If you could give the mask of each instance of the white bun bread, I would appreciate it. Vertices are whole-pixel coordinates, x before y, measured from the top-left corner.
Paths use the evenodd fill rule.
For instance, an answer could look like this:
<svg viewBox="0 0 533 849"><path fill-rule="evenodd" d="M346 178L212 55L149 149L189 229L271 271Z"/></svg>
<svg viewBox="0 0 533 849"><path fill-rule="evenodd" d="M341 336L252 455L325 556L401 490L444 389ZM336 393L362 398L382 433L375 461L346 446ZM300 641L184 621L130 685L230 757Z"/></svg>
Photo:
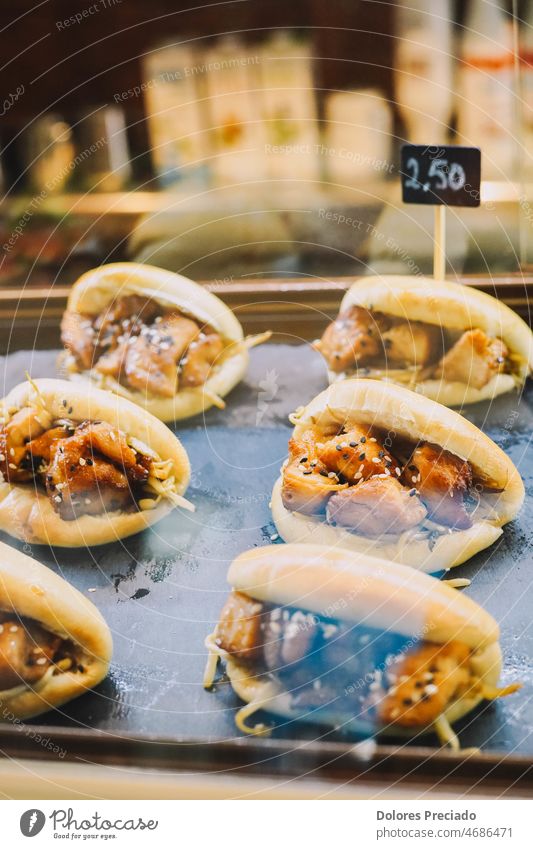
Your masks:
<svg viewBox="0 0 533 849"><path fill-rule="evenodd" d="M310 421L319 426L360 423L381 428L411 441L430 441L468 461L477 475L489 479L504 490L489 497L493 512L491 519L475 519L471 529L454 531L431 541L410 539L405 545L399 545L399 537L385 535L379 540L352 533L339 527L328 525L324 519L289 511L282 505L280 480L274 487L272 498L272 513L278 532L287 543L303 543L312 540L325 545L337 545L359 553L370 553L429 572L435 572L458 565L493 543L501 534L501 527L515 517L523 503L525 492L522 480L515 466L505 453L474 425L454 411L403 387L370 379L352 379L333 384L298 412L293 435L297 439Z"/></svg>
<svg viewBox="0 0 533 849"><path fill-rule="evenodd" d="M43 379L19 384L1 402L4 411L11 414L25 406L40 406L42 402L52 421L67 417L75 422L100 419L142 442L163 460L172 460L172 473L175 477L177 495L183 495L190 479L190 464L185 450L178 439L166 425L132 402L89 385L77 385L64 380ZM157 522L174 508L169 499L163 499L154 509L131 512L114 511L95 516L84 515L73 521L65 521L54 510L47 495L32 483L22 484L1 481L0 486L0 530L29 543L66 547L94 546L118 540L139 532Z"/></svg>
<svg viewBox="0 0 533 849"><path fill-rule="evenodd" d="M511 353L520 356L524 362L523 379L533 370L533 335L530 328L514 311L497 299L472 287L453 282L435 280L431 278L408 276L364 277L356 281L346 293L341 303L340 312L344 311L353 306L359 306L372 311L381 312L405 320L423 322L459 332L479 328L492 337L499 337L504 341ZM515 380L510 374L498 374L480 389L461 383L442 380L421 380L414 388L419 393L448 406L460 406L494 398L511 390L517 385ZM338 380L339 376L330 371L330 380ZM386 379L395 382L393 376Z"/></svg>
<svg viewBox="0 0 533 849"><path fill-rule="evenodd" d="M427 575L419 575L414 581L412 570L406 566L367 556L312 544L269 546L248 551L238 556L229 568L228 579L233 588L258 600L299 608L324 616L396 633L408 639L425 639L440 645L456 639L462 642L475 652L471 659L474 670L481 681L490 687L496 687L501 671L502 659L499 644L499 626L490 614L462 593ZM265 709L288 718L306 719L300 709L291 709L289 693L284 692L279 681L265 676L252 677L244 665L227 655L227 670L232 686L244 702L262 702ZM483 698L478 695L454 701L444 713L451 724L473 709ZM356 717L350 722L333 712L320 715L321 721L361 730L365 727ZM380 733L408 735L422 732L420 728L409 729L387 726ZM311 712L307 718L316 722L318 716Z"/></svg>
<svg viewBox="0 0 533 849"><path fill-rule="evenodd" d="M188 418L204 411L213 405L215 396L223 398L241 381L247 369L249 357L243 342L243 330L235 315L221 300L201 286L178 274L152 266L135 263L114 263L94 269L81 276L71 289L67 305L68 311L94 316L104 311L115 298L133 294L154 299L166 307L176 309L197 320L202 325L207 324L219 333L228 346L233 346L218 367L214 367L204 387L182 389L172 398L157 397L146 393L131 390L109 377L105 377L105 387L140 405L153 415L166 422ZM95 370L80 373L72 356L68 353L62 360L69 379L101 382L102 378Z"/></svg>
<svg viewBox="0 0 533 849"><path fill-rule="evenodd" d="M66 671L53 675L48 674L35 685L22 685L11 690L0 692L0 719L9 719L11 714L19 719L29 718L59 706L82 694L96 685L106 676L112 653L112 639L108 626L95 606L76 589L38 561L0 542L0 611L35 620L50 632L74 643L84 671Z"/></svg>

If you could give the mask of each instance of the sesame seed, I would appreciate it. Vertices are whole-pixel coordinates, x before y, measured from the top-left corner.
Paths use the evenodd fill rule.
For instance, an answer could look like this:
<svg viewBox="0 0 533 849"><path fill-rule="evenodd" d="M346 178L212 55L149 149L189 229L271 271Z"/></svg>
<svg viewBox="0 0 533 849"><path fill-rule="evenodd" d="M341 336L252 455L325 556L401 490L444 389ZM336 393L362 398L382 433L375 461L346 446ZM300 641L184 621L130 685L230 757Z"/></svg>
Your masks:
<svg viewBox="0 0 533 849"><path fill-rule="evenodd" d="M434 684L428 684L425 688L424 693L428 696L435 695L438 691L438 687Z"/></svg>
<svg viewBox="0 0 533 849"><path fill-rule="evenodd" d="M10 469L15 470L16 470L17 467L16 466L14 463L9 463L8 465Z"/></svg>
<svg viewBox="0 0 533 849"><path fill-rule="evenodd" d="M318 462L317 460L312 460L310 464L311 467L314 468L316 467Z"/></svg>
<svg viewBox="0 0 533 849"><path fill-rule="evenodd" d="M372 442L376 443L377 441L378 440L374 437L371 437L370 436L369 441Z"/></svg>
<svg viewBox="0 0 533 849"><path fill-rule="evenodd" d="M340 444L338 444L335 446L337 451L341 451L342 449L342 445Z"/></svg>
<svg viewBox="0 0 533 849"><path fill-rule="evenodd" d="M355 448L356 447L358 443L354 441L351 441L349 444L349 445L351 448Z"/></svg>
<svg viewBox="0 0 533 849"><path fill-rule="evenodd" d="M87 459L86 462L87 465L89 466L93 466L93 460L91 459Z"/></svg>
<svg viewBox="0 0 533 849"><path fill-rule="evenodd" d="M37 665L45 665L47 662L47 658L45 657L40 657L36 662Z"/></svg>
<svg viewBox="0 0 533 849"><path fill-rule="evenodd" d="M416 488L414 488L409 491L409 496L412 497L416 495Z"/></svg>
<svg viewBox="0 0 533 849"><path fill-rule="evenodd" d="M358 471L354 476L354 479L357 480L362 478L362 472Z"/></svg>
<svg viewBox="0 0 533 849"><path fill-rule="evenodd" d="M329 472L328 475L329 478L335 478L337 477L335 472Z"/></svg>
<svg viewBox="0 0 533 849"><path fill-rule="evenodd" d="M79 465L84 467L86 462L84 458L80 458L79 461Z"/></svg>
<svg viewBox="0 0 533 849"><path fill-rule="evenodd" d="M9 451L10 456L15 456L15 452L14 448L10 448Z"/></svg>
<svg viewBox="0 0 533 849"><path fill-rule="evenodd" d="M385 455L385 452L382 450L380 450L378 454L378 456L381 460Z"/></svg>
<svg viewBox="0 0 533 849"><path fill-rule="evenodd" d="M310 475L312 474L312 470L311 469L307 469L303 471L304 476L305 475Z"/></svg>
<svg viewBox="0 0 533 849"><path fill-rule="evenodd" d="M61 503L62 501L62 497L60 495L56 495L54 498L54 501L57 503Z"/></svg>
<svg viewBox="0 0 533 849"><path fill-rule="evenodd" d="M90 498L86 498L85 497L84 502L86 505L90 505L91 504L91 500Z"/></svg>
<svg viewBox="0 0 533 849"><path fill-rule="evenodd" d="M401 475L401 471L400 467L395 467L395 472L397 476L399 476Z"/></svg>
<svg viewBox="0 0 533 849"><path fill-rule="evenodd" d="M349 458L349 454L347 453L345 453L342 455L343 459L348 460Z"/></svg>
<svg viewBox="0 0 533 849"><path fill-rule="evenodd" d="M308 461L308 457L306 456L307 457L302 457L299 462L302 463L304 463Z"/></svg>
<svg viewBox="0 0 533 849"><path fill-rule="evenodd" d="M361 453L359 456L359 460L364 462L366 455L365 453Z"/></svg>
<svg viewBox="0 0 533 849"><path fill-rule="evenodd" d="M360 442L364 444L366 442L366 438L364 435L362 438L361 436Z"/></svg>
<svg viewBox="0 0 533 849"><path fill-rule="evenodd" d="M275 541L280 538L278 533L275 533L271 535L270 538L271 541Z"/></svg>
<svg viewBox="0 0 533 849"><path fill-rule="evenodd" d="M16 625L11 625L9 629L9 632L14 633L18 631L18 626Z"/></svg>

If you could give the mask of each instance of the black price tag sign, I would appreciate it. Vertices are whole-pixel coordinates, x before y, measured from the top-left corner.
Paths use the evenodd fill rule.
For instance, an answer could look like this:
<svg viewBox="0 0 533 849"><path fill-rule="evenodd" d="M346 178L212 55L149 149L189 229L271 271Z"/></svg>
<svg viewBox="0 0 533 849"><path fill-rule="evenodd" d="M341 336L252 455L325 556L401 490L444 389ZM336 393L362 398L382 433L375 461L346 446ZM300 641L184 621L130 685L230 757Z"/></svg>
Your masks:
<svg viewBox="0 0 533 849"><path fill-rule="evenodd" d="M401 152L401 166L402 198L404 203L457 206L462 207L478 207L480 203L480 187L481 153L479 148L458 146L445 146L403 145Z"/></svg>

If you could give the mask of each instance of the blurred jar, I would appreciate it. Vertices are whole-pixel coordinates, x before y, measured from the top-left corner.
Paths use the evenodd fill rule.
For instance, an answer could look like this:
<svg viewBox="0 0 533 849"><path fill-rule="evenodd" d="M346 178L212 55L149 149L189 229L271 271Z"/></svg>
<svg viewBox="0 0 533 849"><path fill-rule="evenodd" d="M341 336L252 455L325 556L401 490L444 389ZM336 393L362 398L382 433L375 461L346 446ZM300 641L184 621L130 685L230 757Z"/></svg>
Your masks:
<svg viewBox="0 0 533 849"><path fill-rule="evenodd" d="M398 4L396 11L397 28L396 33L394 85L397 105L406 129L407 140L416 144L446 143L449 135L449 128L453 106L453 81L452 17L450 0L408 0Z"/></svg>
<svg viewBox="0 0 533 849"><path fill-rule="evenodd" d="M77 141L76 162L76 184L88 191L109 192L120 191L126 187L131 177L131 165L125 117L122 108L115 106L103 106L78 120L75 131Z"/></svg>
<svg viewBox="0 0 533 849"><path fill-rule="evenodd" d="M385 178L392 168L390 157L391 152L392 116L390 107L385 97L377 90L369 89L330 93L326 103L326 116L327 124L324 143L320 146L326 177L333 182L351 185L355 182L371 182Z"/></svg>
<svg viewBox="0 0 533 849"><path fill-rule="evenodd" d="M62 192L70 179L75 166L74 159L75 151L71 128L59 114L51 113L38 119L27 129L22 144L24 163L29 188L33 191L47 195Z"/></svg>

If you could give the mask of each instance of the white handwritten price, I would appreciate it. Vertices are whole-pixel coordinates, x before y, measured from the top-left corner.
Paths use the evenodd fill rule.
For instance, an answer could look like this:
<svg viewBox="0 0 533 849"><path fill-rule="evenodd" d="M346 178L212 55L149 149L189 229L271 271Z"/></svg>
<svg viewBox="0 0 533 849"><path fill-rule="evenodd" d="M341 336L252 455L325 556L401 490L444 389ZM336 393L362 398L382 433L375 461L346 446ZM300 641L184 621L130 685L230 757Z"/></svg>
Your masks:
<svg viewBox="0 0 533 849"><path fill-rule="evenodd" d="M427 174L427 180L423 182L419 179L420 171L420 165L418 160L414 157L410 157L406 163L406 169L409 173L405 181L405 187L428 192L432 188L430 180L435 179L434 189L439 190L450 189L454 191L458 191L464 187L466 182L466 174L464 169L459 163L455 162L449 164L447 159L439 158L433 159L430 163Z"/></svg>

